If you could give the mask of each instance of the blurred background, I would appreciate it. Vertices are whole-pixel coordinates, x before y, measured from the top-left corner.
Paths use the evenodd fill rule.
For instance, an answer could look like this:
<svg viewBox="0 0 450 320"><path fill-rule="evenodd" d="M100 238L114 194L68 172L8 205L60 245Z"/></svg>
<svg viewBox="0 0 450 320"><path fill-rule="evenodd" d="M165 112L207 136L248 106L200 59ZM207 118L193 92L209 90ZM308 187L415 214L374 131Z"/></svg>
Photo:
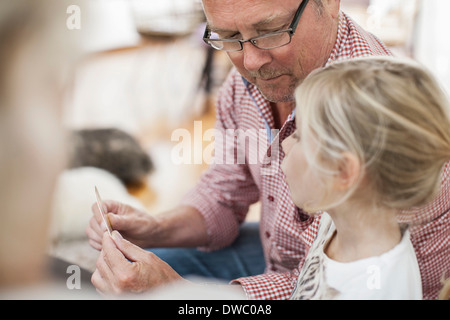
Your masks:
<svg viewBox="0 0 450 320"><path fill-rule="evenodd" d="M62 116L65 128L73 133L69 167L60 175L54 197L50 254L93 271L98 252L89 247L84 231L91 216L91 207L94 202L94 184L98 187L103 199L113 198L144 208L152 215L173 207L196 182L202 172L207 168L206 164L176 164L172 159L173 146L180 142L171 140L173 130L184 128L194 136L194 121L202 121L203 133L214 125L214 105L217 91L231 67L225 54L211 49L203 43L204 19L200 0L91 0L79 5L80 25L69 32L81 34L81 44L84 54L75 67L73 80L65 92L65 103ZM450 0L341 0L342 9L367 30L379 37L396 55L410 57L426 65L438 78L446 90L450 93L450 43L446 32L450 29ZM258 220L258 204L251 208L248 220ZM211 142L206 141L202 144L191 144L201 151ZM87 154L98 154L97 159L90 159ZM66 17L73 13L68 11Z"/></svg>

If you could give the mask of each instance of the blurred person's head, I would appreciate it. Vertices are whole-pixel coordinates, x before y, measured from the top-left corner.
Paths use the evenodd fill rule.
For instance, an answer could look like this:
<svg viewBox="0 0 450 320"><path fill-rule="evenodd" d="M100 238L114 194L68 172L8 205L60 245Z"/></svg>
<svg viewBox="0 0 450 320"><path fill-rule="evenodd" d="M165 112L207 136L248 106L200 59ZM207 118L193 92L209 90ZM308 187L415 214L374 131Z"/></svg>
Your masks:
<svg viewBox="0 0 450 320"><path fill-rule="evenodd" d="M64 135L60 121L63 102L63 87L68 68L75 56L74 47L66 25L67 14L64 1L40 0L12 0L0 2L0 205L0 287L24 285L38 282L44 275L47 235L50 216L51 198L55 182L58 174L65 164Z"/></svg>

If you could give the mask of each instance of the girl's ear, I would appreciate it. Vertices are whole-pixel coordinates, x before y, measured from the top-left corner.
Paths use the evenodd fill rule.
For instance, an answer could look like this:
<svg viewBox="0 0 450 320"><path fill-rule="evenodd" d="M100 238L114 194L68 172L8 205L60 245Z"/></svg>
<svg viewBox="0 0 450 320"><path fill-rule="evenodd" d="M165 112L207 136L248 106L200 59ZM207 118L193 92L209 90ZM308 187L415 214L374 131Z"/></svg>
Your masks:
<svg viewBox="0 0 450 320"><path fill-rule="evenodd" d="M335 190L341 191L345 191L355 186L355 185L359 180L361 172L361 163L357 156L349 152L344 152L341 159L340 163L338 167L338 174L335 176L334 185Z"/></svg>

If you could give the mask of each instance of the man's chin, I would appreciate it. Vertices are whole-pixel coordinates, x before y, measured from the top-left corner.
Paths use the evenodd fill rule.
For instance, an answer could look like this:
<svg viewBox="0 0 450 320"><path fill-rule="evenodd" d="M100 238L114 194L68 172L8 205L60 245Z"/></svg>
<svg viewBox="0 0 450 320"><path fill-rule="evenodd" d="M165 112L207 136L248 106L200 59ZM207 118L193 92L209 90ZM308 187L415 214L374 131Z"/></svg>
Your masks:
<svg viewBox="0 0 450 320"><path fill-rule="evenodd" d="M264 88L258 87L261 93L265 99L271 102L275 103L290 102L294 101L294 91L292 90L268 90Z"/></svg>
<svg viewBox="0 0 450 320"><path fill-rule="evenodd" d="M294 101L294 97L295 87L290 83L285 84L279 83L273 84L263 80L256 80L256 85L265 99L269 100L271 102L289 102Z"/></svg>

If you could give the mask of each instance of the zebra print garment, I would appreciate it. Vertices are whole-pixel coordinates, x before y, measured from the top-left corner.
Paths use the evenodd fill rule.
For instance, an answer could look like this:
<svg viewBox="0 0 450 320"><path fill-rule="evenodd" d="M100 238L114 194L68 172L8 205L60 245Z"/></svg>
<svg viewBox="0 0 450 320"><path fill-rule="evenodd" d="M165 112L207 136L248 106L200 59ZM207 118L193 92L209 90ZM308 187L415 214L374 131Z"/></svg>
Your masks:
<svg viewBox="0 0 450 320"><path fill-rule="evenodd" d="M332 236L335 231L335 228L330 217L326 222L323 216L318 230L317 237L310 249L300 273L298 280L291 297L292 300L325 300L332 299L340 293L328 285L326 279L326 265L325 265L323 249L326 243Z"/></svg>

